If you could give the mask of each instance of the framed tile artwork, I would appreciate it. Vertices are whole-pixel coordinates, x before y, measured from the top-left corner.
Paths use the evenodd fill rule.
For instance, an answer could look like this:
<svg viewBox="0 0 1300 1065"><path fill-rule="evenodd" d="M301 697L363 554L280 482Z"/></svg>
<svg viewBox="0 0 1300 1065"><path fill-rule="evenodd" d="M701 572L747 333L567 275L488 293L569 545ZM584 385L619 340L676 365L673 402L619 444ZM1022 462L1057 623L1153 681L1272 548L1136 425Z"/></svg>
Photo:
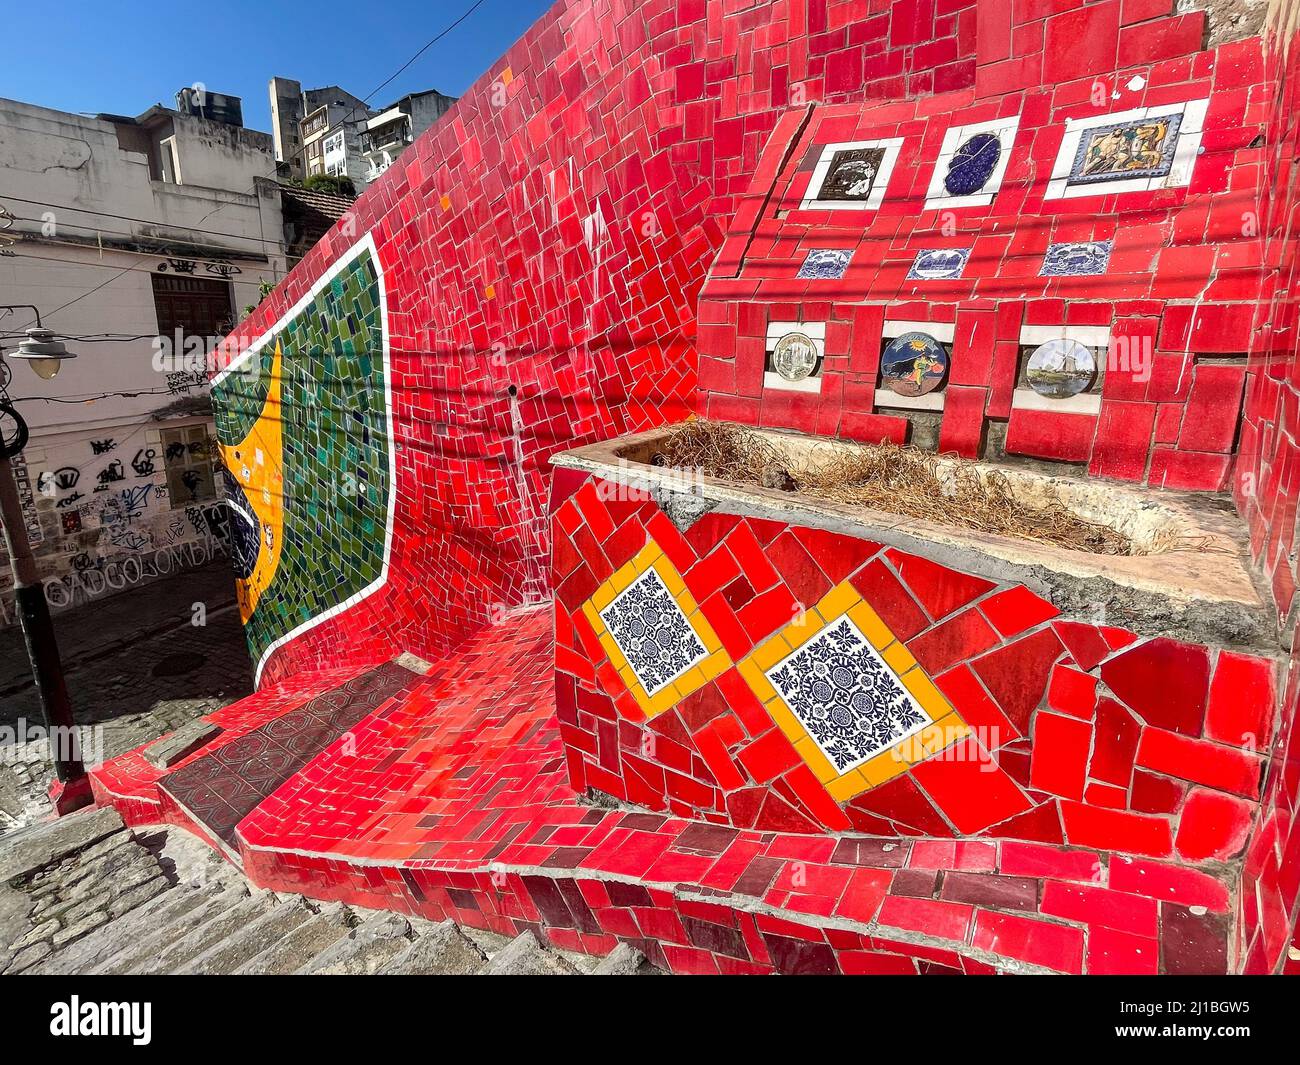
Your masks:
<svg viewBox="0 0 1300 1065"><path fill-rule="evenodd" d="M814 168L808 189L799 207L804 210L877 210L883 203L891 174L897 161L903 141L902 137L878 140L826 144Z"/></svg>

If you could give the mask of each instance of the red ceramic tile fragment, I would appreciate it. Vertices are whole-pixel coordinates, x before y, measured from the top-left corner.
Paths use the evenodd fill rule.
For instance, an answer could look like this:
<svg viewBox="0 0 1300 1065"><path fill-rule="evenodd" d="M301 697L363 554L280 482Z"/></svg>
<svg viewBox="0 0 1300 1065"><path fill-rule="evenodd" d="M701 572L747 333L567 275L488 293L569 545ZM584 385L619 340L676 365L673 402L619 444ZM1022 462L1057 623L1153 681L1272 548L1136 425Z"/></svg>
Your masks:
<svg viewBox="0 0 1300 1065"><path fill-rule="evenodd" d="M1090 807L1079 803L1062 801L1061 810L1067 839L1072 845L1159 857L1172 853L1172 835L1168 819Z"/></svg>
<svg viewBox="0 0 1300 1065"><path fill-rule="evenodd" d="M1033 749L1030 780L1031 787L1069 799L1082 800L1092 740L1092 729L1089 723L1060 715L1043 712L1035 716L1033 730Z"/></svg>
<svg viewBox="0 0 1300 1065"><path fill-rule="evenodd" d="M1099 702L1096 713L1093 744L1089 773L1092 778L1122 787L1128 787L1133 771L1133 765L1141 732L1141 726L1130 710L1115 700L1103 697Z"/></svg>
<svg viewBox="0 0 1300 1065"><path fill-rule="evenodd" d="M1059 662L1053 670L1048 690L1047 702L1051 708L1076 718L1091 719L1095 713L1097 701L1097 678Z"/></svg>
<svg viewBox="0 0 1300 1065"><path fill-rule="evenodd" d="M971 739L967 739L937 756L919 764L913 769L913 776L933 801L960 832L972 834L1030 809L1030 801L1006 773L990 763L988 755Z"/></svg>
<svg viewBox="0 0 1300 1065"><path fill-rule="evenodd" d="M1255 754L1149 727L1143 730L1136 756L1137 764L1153 771L1252 798L1257 798L1260 784L1261 762Z"/></svg>
<svg viewBox="0 0 1300 1065"><path fill-rule="evenodd" d="M889 895L884 900L879 912L879 924L925 934L938 938L964 942L974 914L973 908L967 905L893 895Z"/></svg>
<svg viewBox="0 0 1300 1065"><path fill-rule="evenodd" d="M1148 724L1193 736L1200 734L1208 698L1209 680L1209 658L1207 649L1165 638L1155 638L1125 651L1102 665L1101 676L1107 686Z"/></svg>
<svg viewBox="0 0 1300 1065"><path fill-rule="evenodd" d="M1159 972L1160 958L1160 945L1157 939L1149 938L1107 928L1095 928L1089 931L1086 961L1086 970L1089 975L1155 975Z"/></svg>
<svg viewBox="0 0 1300 1065"><path fill-rule="evenodd" d="M904 583L921 603L932 619L939 620L994 588L993 582L956 571L921 557L890 549L885 553Z"/></svg>
<svg viewBox="0 0 1300 1065"><path fill-rule="evenodd" d="M1021 734L1027 734L1030 716L1043 700L1052 667L1063 651L1060 641L1050 629L1044 629L1026 636L975 660L972 666L1008 718Z"/></svg>
<svg viewBox="0 0 1300 1065"><path fill-rule="evenodd" d="M1191 861L1210 860L1227 860L1239 855L1244 847L1254 819L1255 804L1203 788L1192 788L1182 809L1175 841L1177 854Z"/></svg>
<svg viewBox="0 0 1300 1065"><path fill-rule="evenodd" d="M982 910L977 913L974 936L972 942L975 947L1063 973L1077 973L1082 971L1084 950L1084 935L1081 929L1013 915Z"/></svg>
<svg viewBox="0 0 1300 1065"><path fill-rule="evenodd" d="M1040 912L1076 922L1108 928L1154 939L1158 931L1158 904L1151 898L1134 894L1127 894L1105 887L1047 881L1044 885Z"/></svg>
<svg viewBox="0 0 1300 1065"><path fill-rule="evenodd" d="M1219 654L1210 690L1204 733L1205 737L1247 749L1261 750L1267 745L1276 697L1274 690L1274 664L1268 659L1225 651Z"/></svg>
<svg viewBox="0 0 1300 1065"><path fill-rule="evenodd" d="M994 645L999 638L978 610L969 609L952 617L908 642L907 647L926 671L932 675L970 658Z"/></svg>
<svg viewBox="0 0 1300 1065"><path fill-rule="evenodd" d="M1020 584L985 598L979 607L1002 636L1009 637L1049 620L1059 614L1058 610L1049 602Z"/></svg>
<svg viewBox="0 0 1300 1065"><path fill-rule="evenodd" d="M921 607L895 575L893 570L882 560L877 559L872 561L852 577L851 583L882 618L896 638L907 641L927 627L930 623Z"/></svg>
<svg viewBox="0 0 1300 1065"><path fill-rule="evenodd" d="M1111 650L1102 634L1095 626L1069 621L1053 622L1053 627L1080 668L1086 671L1092 670L1105 658L1110 654Z"/></svg>

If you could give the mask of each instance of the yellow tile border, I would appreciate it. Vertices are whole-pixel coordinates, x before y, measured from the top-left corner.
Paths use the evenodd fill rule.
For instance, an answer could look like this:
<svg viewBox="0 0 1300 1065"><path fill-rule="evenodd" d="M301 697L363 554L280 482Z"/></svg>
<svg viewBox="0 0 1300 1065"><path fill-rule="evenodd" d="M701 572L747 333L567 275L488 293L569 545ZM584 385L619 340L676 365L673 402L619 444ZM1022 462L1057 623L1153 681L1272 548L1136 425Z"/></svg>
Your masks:
<svg viewBox="0 0 1300 1065"><path fill-rule="evenodd" d="M972 731L918 663L851 583L847 579L827 592L815 606L751 651L736 664L738 671L835 802L843 803L906 772L912 766L944 749ZM847 615L932 722L847 772L839 773L768 679L765 673L821 632Z"/></svg>
<svg viewBox="0 0 1300 1065"><path fill-rule="evenodd" d="M583 605L582 609L608 659L648 718L663 713L732 667L732 661L672 562L655 541L651 538L644 548L606 580ZM607 630L599 614L620 594L649 570L654 570L706 650L706 656L653 695L647 692L611 634Z"/></svg>

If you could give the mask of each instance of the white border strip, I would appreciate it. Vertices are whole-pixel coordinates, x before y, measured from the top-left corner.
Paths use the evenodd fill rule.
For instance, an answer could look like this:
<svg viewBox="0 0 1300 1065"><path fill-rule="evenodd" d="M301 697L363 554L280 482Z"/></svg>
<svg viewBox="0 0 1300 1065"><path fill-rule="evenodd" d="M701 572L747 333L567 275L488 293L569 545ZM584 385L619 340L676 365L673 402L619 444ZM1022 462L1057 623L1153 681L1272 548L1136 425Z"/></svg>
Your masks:
<svg viewBox="0 0 1300 1065"><path fill-rule="evenodd" d="M262 654L255 667L255 688L259 688L264 667L272 654L290 641L354 606L384 586L388 579L395 520L396 488L397 478L392 395L392 371L385 278L373 235L368 233L341 256L314 282L305 295L249 346L241 355L213 377L211 386L215 387L227 376L243 364L258 355L266 344L292 319L298 315L349 265L364 251L369 251L374 263L378 284L382 350L384 358L384 392L389 461L388 505L381 572L378 578L343 602L304 622L270 644Z"/></svg>

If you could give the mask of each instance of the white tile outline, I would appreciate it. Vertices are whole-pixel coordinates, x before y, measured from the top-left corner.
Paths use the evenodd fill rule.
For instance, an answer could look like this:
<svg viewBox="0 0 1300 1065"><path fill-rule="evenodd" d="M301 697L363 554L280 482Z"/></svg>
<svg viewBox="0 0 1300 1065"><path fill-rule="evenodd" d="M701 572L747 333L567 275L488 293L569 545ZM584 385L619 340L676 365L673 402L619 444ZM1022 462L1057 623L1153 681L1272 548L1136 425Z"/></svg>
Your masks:
<svg viewBox="0 0 1300 1065"><path fill-rule="evenodd" d="M883 202L892 173L900 153L904 137L860 141L831 143L824 146L820 157L815 167L805 196L800 205L800 210L878 210ZM818 200L823 184L829 173L832 161L837 152L864 148L885 148L880 170L873 181L871 189L866 201Z"/></svg>
<svg viewBox="0 0 1300 1065"><path fill-rule="evenodd" d="M766 337L765 354L770 355L780 338L792 332L804 333L813 343L824 367L826 322L773 322L768 324ZM776 372L764 370L763 379L763 388L812 394L820 394L823 373L818 372L800 381L790 382Z"/></svg>
<svg viewBox="0 0 1300 1065"><path fill-rule="evenodd" d="M395 520L396 489L397 477L391 382L392 374L385 278L373 235L369 232L328 267L299 300L235 359L212 377L213 389L227 376L260 353L263 347L293 318L299 314L348 266L365 251L369 251L375 267L379 294L378 306L381 326L381 349L384 355L384 397L389 459L389 490L381 573L374 581L342 602L307 620L277 639L267 647L257 662L255 670L255 688L259 687L263 670L271 655L284 645L354 606L384 586L388 580Z"/></svg>
<svg viewBox="0 0 1300 1065"><path fill-rule="evenodd" d="M952 126L945 133L939 156L933 170L924 205L924 209L948 209L990 205L1000 188L1017 135L1020 114L983 122ZM944 183L950 163L960 146L972 137L981 133L995 134L1001 147L1001 154L987 182L978 192L966 195L951 195L946 189Z"/></svg>
<svg viewBox="0 0 1300 1065"><path fill-rule="evenodd" d="M1201 142L1208 97L1179 103L1137 108L1079 119L1066 119L1064 136L1054 164L1044 199L1064 199L1181 187L1189 184ZM1083 133L1096 127L1142 119L1166 117L1174 115L1183 117L1176 135L1175 149L1168 174L1163 177L1140 178L1070 186L1068 180Z"/></svg>
<svg viewBox="0 0 1300 1065"><path fill-rule="evenodd" d="M906 687L896 671L886 663L881 655L864 635L859 627L847 613L827 623L822 629L764 672L766 677L785 705L820 751L840 775L850 772L876 756L890 749L934 723L934 719ZM858 760L841 769L808 727L804 709L796 706L789 697L789 693L774 678L774 674L788 662L825 637L829 630L837 626L846 621L854 636L860 641L862 651L879 665L886 676L891 678L908 703L918 712L922 722L903 732L884 746L870 751Z"/></svg>

